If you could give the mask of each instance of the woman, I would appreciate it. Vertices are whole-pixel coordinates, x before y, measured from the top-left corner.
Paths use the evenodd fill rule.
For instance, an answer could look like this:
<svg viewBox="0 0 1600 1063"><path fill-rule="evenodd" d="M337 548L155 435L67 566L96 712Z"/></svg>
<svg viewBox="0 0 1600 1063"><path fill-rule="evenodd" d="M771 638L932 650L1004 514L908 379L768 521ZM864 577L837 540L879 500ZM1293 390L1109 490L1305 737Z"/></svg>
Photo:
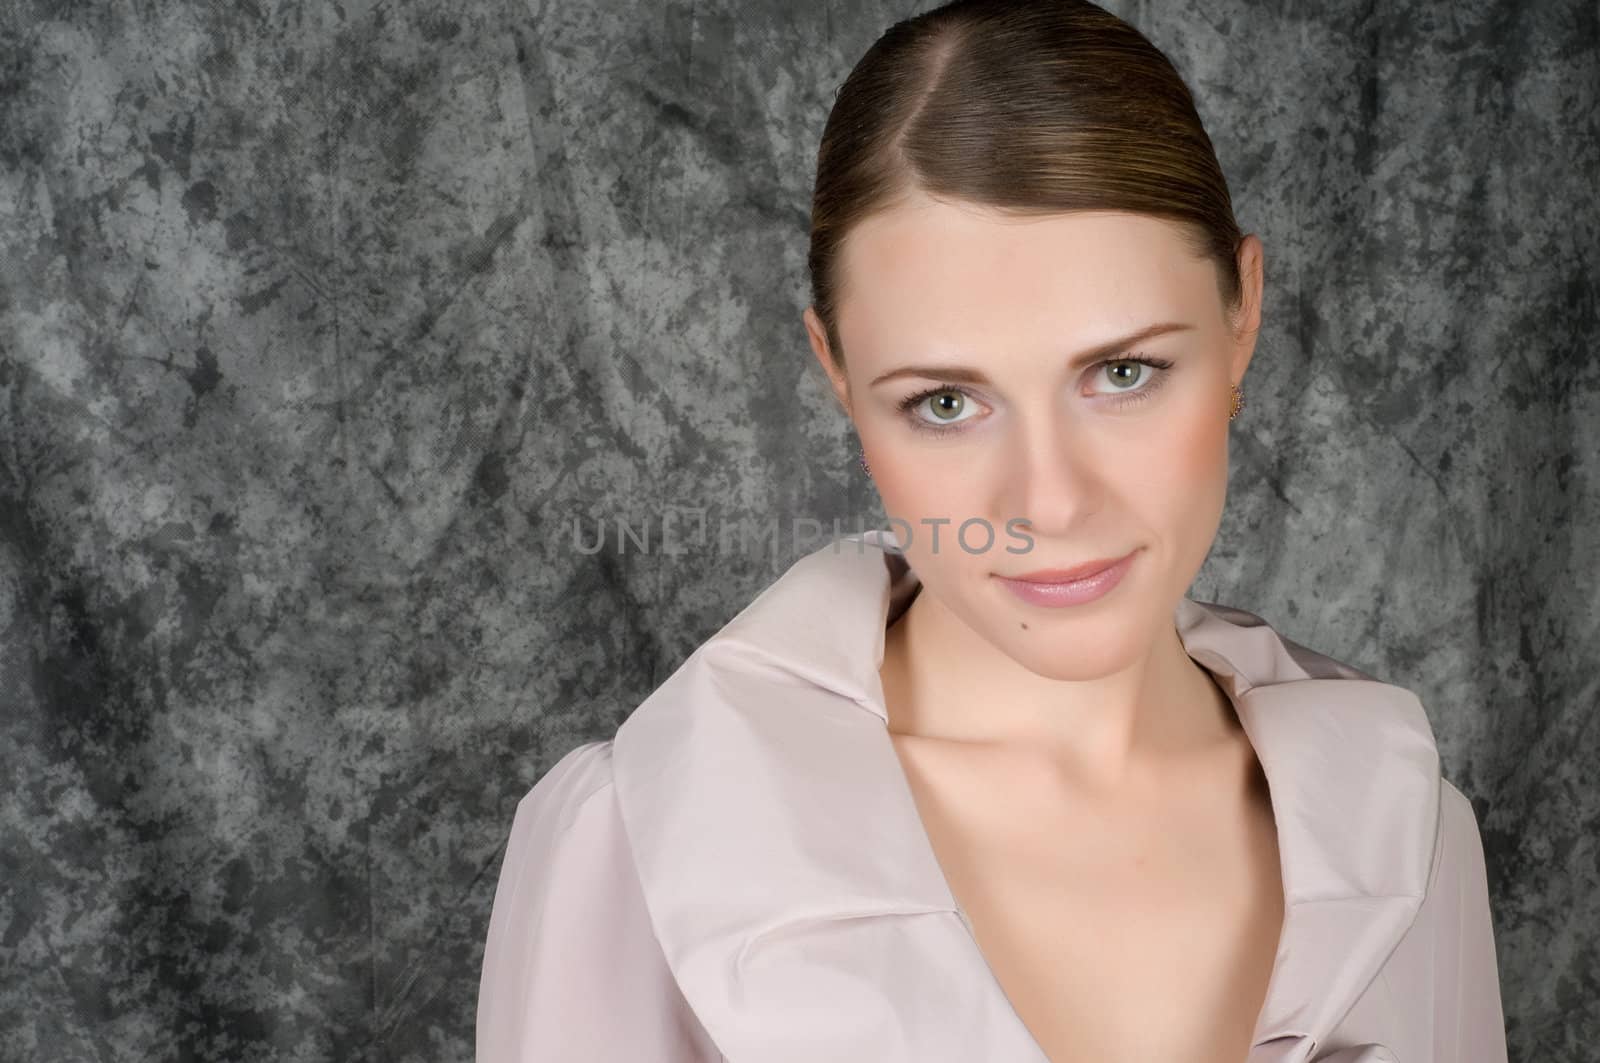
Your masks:
<svg viewBox="0 0 1600 1063"><path fill-rule="evenodd" d="M571 750L522 801L513 825L487 941L478 1015L479 1060L711 1063L1137 1060L1503 1062L1506 1050L1483 859L1472 805L1442 777L1429 720L1415 696L1280 636L1257 615L1185 597L1219 527L1228 479L1228 435L1261 319L1262 246L1237 228L1224 179L1183 82L1166 58L1131 27L1087 2L956 2L896 25L864 56L839 93L819 151L805 328L894 524L806 556L688 659L609 739Z"/></svg>

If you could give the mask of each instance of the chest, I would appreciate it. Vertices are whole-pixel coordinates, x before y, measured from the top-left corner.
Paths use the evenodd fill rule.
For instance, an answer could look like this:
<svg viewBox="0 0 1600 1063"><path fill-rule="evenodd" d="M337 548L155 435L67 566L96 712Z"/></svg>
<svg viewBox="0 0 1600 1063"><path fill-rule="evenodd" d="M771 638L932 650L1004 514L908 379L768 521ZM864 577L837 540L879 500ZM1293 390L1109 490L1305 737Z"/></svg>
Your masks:
<svg viewBox="0 0 1600 1063"><path fill-rule="evenodd" d="M1005 773L945 770L935 760L904 749L901 755L931 845L993 976L1031 1034L1053 1063L1082 1060L1178 1063L1240 1063L1245 1059L1275 958L1284 909L1276 835L1264 781L1235 786L1224 779L1188 788L1178 802L1116 806L1054 794L1050 799Z"/></svg>

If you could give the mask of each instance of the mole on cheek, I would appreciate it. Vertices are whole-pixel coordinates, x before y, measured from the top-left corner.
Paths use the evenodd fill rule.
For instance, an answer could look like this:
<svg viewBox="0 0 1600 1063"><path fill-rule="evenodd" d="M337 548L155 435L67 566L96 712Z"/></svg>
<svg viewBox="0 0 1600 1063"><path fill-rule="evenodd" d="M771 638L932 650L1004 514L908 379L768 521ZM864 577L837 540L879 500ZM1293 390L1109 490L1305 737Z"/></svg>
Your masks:
<svg viewBox="0 0 1600 1063"><path fill-rule="evenodd" d="M1019 622L1022 630L1028 630L1028 625L1024 622Z"/></svg>

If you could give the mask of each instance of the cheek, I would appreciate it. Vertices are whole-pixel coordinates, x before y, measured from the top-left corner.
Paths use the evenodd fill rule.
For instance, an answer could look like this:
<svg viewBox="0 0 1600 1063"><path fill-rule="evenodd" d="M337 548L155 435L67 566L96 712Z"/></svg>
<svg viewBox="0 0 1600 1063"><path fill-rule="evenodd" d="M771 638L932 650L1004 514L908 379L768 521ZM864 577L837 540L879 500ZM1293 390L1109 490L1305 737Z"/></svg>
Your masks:
<svg viewBox="0 0 1600 1063"><path fill-rule="evenodd" d="M1218 414L1207 407L1196 410L1174 425L1174 431L1167 441L1161 497L1165 508L1161 518L1177 543L1181 566L1197 566L1209 551L1220 525L1225 504L1228 478L1228 421L1225 412Z"/></svg>
<svg viewBox="0 0 1600 1063"><path fill-rule="evenodd" d="M1225 480L1227 467L1227 436L1229 423L1225 414L1217 414L1208 408L1194 410L1176 426L1169 464L1175 478L1203 490L1211 489L1219 477Z"/></svg>
<svg viewBox="0 0 1600 1063"><path fill-rule="evenodd" d="M902 540L909 530L911 541L906 554L908 562L934 584L953 579L986 556L992 558L1006 545L1016 541L1007 538L1004 524L991 519L990 492L993 488L995 472L986 468L981 450L950 449L931 459L926 447L904 445L892 435L879 441L862 432L862 443L870 469L870 475L882 502L885 515L910 525L888 525ZM969 527L963 550L957 531L962 522L974 517L986 519L993 530L993 543L984 550L989 537L980 525ZM937 476L928 475L929 462L937 460Z"/></svg>
<svg viewBox="0 0 1600 1063"><path fill-rule="evenodd" d="M978 505L985 482L992 482L992 471L985 477L981 449L956 447L931 456L928 447L906 438L907 433L890 430L881 437L862 431L861 436L863 449L870 468L870 476L883 502L887 515L901 517L915 523L923 517L950 517L957 520L986 512ZM936 476L929 475L929 467L936 464L938 471Z"/></svg>
<svg viewBox="0 0 1600 1063"><path fill-rule="evenodd" d="M886 516L903 520L910 524L911 544L907 559L925 571L945 556L952 525L970 515L957 485L947 476L936 482L934 478L918 472L915 461L895 461L893 447L873 451L868 450L868 459L872 466L871 475L876 485ZM926 554L934 540L935 529L922 522L924 518L935 519L949 517L953 523L937 529L939 559ZM897 534L904 538L908 528L890 525Z"/></svg>
<svg viewBox="0 0 1600 1063"><path fill-rule="evenodd" d="M1208 549L1220 521L1227 486L1228 438L1226 407L1220 415L1208 395L1196 392L1172 403L1107 446L1107 469L1113 456L1126 475L1116 480L1108 478L1108 507L1119 504L1131 522L1144 527L1130 529L1130 534L1142 531L1167 544L1176 565L1187 565L1196 553Z"/></svg>

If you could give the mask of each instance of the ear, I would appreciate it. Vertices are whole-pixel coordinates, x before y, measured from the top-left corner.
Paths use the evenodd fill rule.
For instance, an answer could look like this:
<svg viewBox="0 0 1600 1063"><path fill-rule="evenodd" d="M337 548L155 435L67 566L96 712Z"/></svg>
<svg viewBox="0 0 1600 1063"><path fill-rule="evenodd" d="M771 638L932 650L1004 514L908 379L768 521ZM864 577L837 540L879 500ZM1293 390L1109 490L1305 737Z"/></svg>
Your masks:
<svg viewBox="0 0 1600 1063"><path fill-rule="evenodd" d="M1234 324L1234 342L1230 368L1230 379L1241 381L1253 354L1260 328L1264 285L1264 247L1256 234L1248 234L1241 243L1237 259L1241 285L1241 302Z"/></svg>
<svg viewBox="0 0 1600 1063"><path fill-rule="evenodd" d="M829 380L830 387L847 418L852 413L847 377L843 369L834 364L824 325L812 306L808 306L803 313L803 319L812 351Z"/></svg>

